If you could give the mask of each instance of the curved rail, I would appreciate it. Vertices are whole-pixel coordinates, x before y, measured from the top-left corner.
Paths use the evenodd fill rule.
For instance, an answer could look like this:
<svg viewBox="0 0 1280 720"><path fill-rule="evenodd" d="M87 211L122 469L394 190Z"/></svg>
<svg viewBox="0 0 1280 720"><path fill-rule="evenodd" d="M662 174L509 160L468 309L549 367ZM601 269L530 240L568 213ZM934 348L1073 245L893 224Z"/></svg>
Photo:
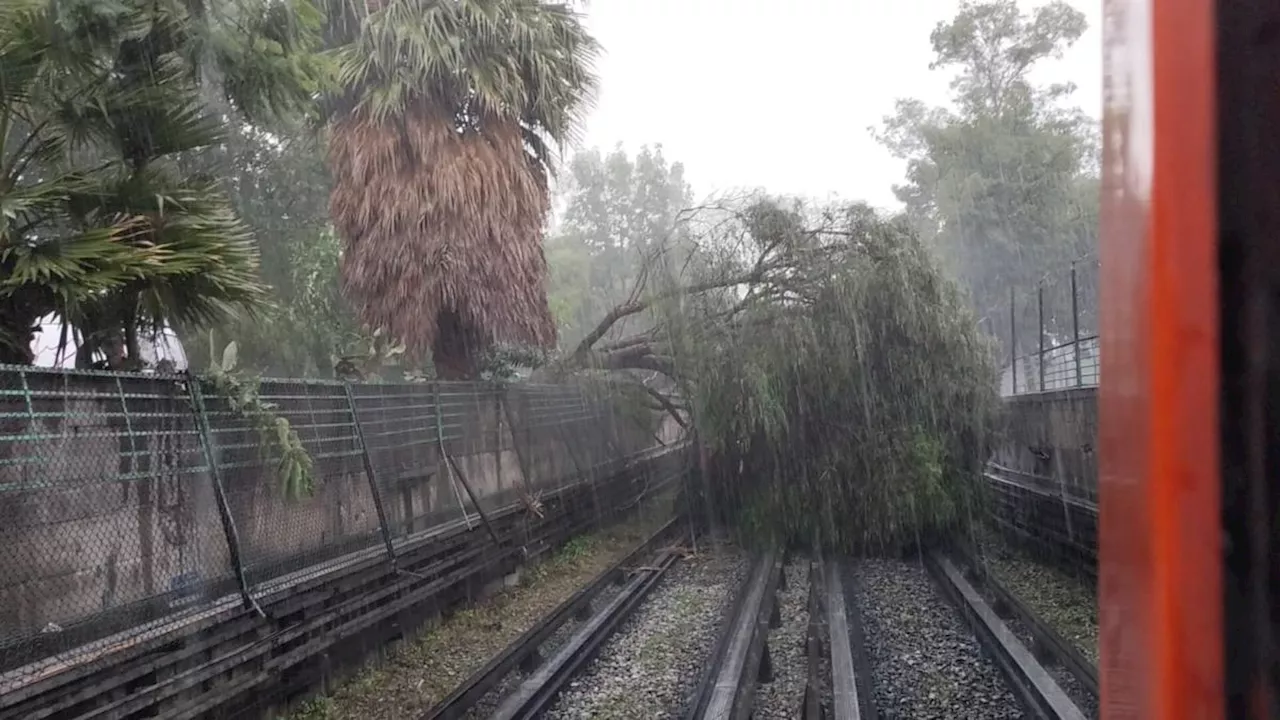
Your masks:
<svg viewBox="0 0 1280 720"><path fill-rule="evenodd" d="M1086 720L1086 716L1033 654L949 559L937 551L931 551L926 557L926 564L943 592L957 607L1027 710L1038 717L1054 720Z"/></svg>
<svg viewBox="0 0 1280 720"><path fill-rule="evenodd" d="M592 581L554 609L456 688L452 693L422 716L422 720L456 720L462 717L488 693L498 686L507 675L521 667L528 668L534 666L540 661L539 650L557 631L573 618L584 619L590 615L593 600L612 583L621 582L625 577L627 569L634 566L677 528L681 518L675 517L640 543L623 558L599 574Z"/></svg>
<svg viewBox="0 0 1280 720"><path fill-rule="evenodd" d="M782 573L781 556L771 552L757 558L735 601L735 610L722 634L714 656L690 704L686 718L702 720L745 720L750 716L757 683L772 681L772 671L767 644L768 630L779 622L776 595Z"/></svg>

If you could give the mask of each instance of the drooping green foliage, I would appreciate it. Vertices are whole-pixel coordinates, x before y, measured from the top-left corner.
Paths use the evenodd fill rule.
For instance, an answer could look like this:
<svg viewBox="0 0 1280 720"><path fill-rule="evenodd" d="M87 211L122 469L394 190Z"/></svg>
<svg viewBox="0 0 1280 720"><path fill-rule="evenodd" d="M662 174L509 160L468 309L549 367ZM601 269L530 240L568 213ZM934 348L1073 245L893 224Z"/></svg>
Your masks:
<svg viewBox="0 0 1280 720"><path fill-rule="evenodd" d="M234 341L224 346L220 358L214 353L208 368L198 379L206 395L224 403L231 412L247 421L250 430L258 436L260 451L265 455L270 454L281 494L285 497L295 499L311 493L314 489L313 460L296 431L286 418L275 413L276 405L261 398L258 378L238 369L238 346Z"/></svg>
<svg viewBox="0 0 1280 720"><path fill-rule="evenodd" d="M944 274L906 223L884 220L862 205L811 211L802 205L763 201L751 205L737 219L751 253L729 261L748 273L749 282L695 295L674 295L664 308L684 392L690 399L696 431L709 453L704 501L709 512L751 540L785 541L843 551L895 548L921 540L965 521L977 501L977 481L996 404L993 356L960 292Z"/></svg>
<svg viewBox="0 0 1280 720"><path fill-rule="evenodd" d="M5 4L0 21L0 284L0 360L31 362L30 343L41 318L52 313L69 322L78 335L77 365L88 366L101 354L112 369L139 366L139 336L166 326L199 327L266 305L266 291L258 275L258 254L251 235L210 177L184 174L177 158L221 142L223 120L209 105L210 87L244 118L267 120L298 112L309 105L324 72L310 48L319 41L320 15L305 1L240 0L218 3L171 1L24 0Z"/></svg>

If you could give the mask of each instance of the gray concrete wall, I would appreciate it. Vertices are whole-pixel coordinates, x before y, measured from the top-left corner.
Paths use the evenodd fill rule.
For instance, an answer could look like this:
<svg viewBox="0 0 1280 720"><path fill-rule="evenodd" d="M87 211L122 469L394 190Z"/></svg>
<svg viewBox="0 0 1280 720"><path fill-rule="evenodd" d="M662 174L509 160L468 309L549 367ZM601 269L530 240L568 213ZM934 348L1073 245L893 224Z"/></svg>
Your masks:
<svg viewBox="0 0 1280 720"><path fill-rule="evenodd" d="M1098 430L1097 387L1082 387L1005 397L1005 422L993 453L993 462L1033 479L1049 479L1072 496L1096 502L1097 494L1098 470L1096 447Z"/></svg>

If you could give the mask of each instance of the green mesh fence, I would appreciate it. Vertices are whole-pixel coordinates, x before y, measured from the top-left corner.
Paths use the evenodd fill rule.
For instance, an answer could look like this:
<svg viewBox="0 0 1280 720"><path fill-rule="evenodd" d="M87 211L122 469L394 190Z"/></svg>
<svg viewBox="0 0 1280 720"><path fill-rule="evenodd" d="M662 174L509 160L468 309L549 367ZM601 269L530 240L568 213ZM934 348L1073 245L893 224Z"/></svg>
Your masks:
<svg viewBox="0 0 1280 720"><path fill-rule="evenodd" d="M251 605L259 594L300 577L319 574L354 557L383 556L392 561L400 544L445 522L481 523L480 514L520 502L537 503L540 495L574 483L595 482L655 446L652 430L626 423L609 396L589 387L468 383L356 384L308 380L268 379L256 384L258 397L296 433L312 462L310 491L293 494L281 478L279 455L257 426L209 384L188 377L53 370L0 366L0 670L15 672L33 661L63 653L87 653L164 631L168 624L239 605ZM654 471L676 477L680 467Z"/></svg>

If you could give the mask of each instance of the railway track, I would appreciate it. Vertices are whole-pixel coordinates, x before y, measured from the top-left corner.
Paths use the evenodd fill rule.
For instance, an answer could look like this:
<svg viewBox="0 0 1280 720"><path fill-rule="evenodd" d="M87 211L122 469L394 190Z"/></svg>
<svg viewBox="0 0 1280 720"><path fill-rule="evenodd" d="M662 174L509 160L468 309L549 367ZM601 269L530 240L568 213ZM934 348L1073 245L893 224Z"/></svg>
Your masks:
<svg viewBox="0 0 1280 720"><path fill-rule="evenodd" d="M560 606L424 716L423 720L490 717L499 720L582 717L680 717L690 720L743 720L785 716L816 720L860 720L963 712L966 717L1078 720L1096 716L1096 669L965 554L929 553L917 562L876 560L785 561L778 552L754 555L744 572L683 567L680 580L666 580L682 554L662 544L677 531L673 521ZM684 665L660 655L654 663L654 638L684 641L696 629L705 630L705 641L688 640ZM688 624L658 627L680 613L698 591L702 600ZM800 667L797 673L778 674L775 664L785 654ZM679 677L690 668L701 668L696 685L680 685ZM785 597L790 630L783 632L780 597ZM658 674L660 689L645 683Z"/></svg>
<svg viewBox="0 0 1280 720"><path fill-rule="evenodd" d="M730 620L720 638L685 715L686 720L745 720L751 716L758 682L772 682L772 667L767 639L770 628L780 623L776 596L782 576L782 559L777 553L767 553L756 557L747 578L738 593Z"/></svg>
<svg viewBox="0 0 1280 720"><path fill-rule="evenodd" d="M1008 683L1027 711L1038 717L1056 720L1085 720L1090 716L1067 692L1058 678L1045 665L993 605L948 555L934 550L925 556L926 565L945 595L952 601L999 668ZM1015 616L1012 604L1006 604L1005 617ZM1006 594L1005 599L1016 603L1016 598ZM1024 618L1033 618L1023 606ZM1058 650L1065 651L1065 645L1057 645ZM1047 652L1051 647L1046 644L1041 648ZM1041 631L1047 631L1047 627L1040 623Z"/></svg>
<svg viewBox="0 0 1280 720"><path fill-rule="evenodd" d="M865 638L858 609L848 588L853 578L846 563L829 560L812 562L810 575L809 630L806 639L808 675L800 716L806 720L821 720L825 718L838 718L842 720L868 720L878 717L870 684L872 676L865 649Z"/></svg>
<svg viewBox="0 0 1280 720"><path fill-rule="evenodd" d="M936 699L957 703L949 712L965 712L968 717L1025 717L1078 720L1096 716L1096 672L1074 647L1037 618L1006 589L967 560L959 563L940 551L922 557L932 583L918 579L904 591L929 604L904 626L900 621L914 612L903 607L900 596L874 598L875 593L887 594L884 577L893 573L918 574L915 563L892 561L829 561L812 564L810 587L810 619L806 645L809 673L800 716L807 720L866 720L881 717L908 717L939 709L921 707ZM859 597L880 606L874 634L863 625ZM938 614L946 609L924 595L934 591L951 604L963 625ZM858 587L863 569L873 578L872 587ZM990 684L994 678L1003 687L996 693ZM998 673L983 669L982 664L993 663ZM941 662L930 654L952 655Z"/></svg>
<svg viewBox="0 0 1280 720"><path fill-rule="evenodd" d="M422 716L422 720L457 720L470 716L519 717L532 717L545 708L567 681L648 593L678 558L675 552L656 549L677 535L683 521L677 516L643 541L637 547L552 611L456 688L452 693ZM544 649L566 631L572 632L550 657L544 657ZM654 560L648 566L636 567L652 556Z"/></svg>
<svg viewBox="0 0 1280 720"><path fill-rule="evenodd" d="M957 546L949 552L950 557L994 612L1027 647L1086 714L1096 715L1099 686L1097 666L1085 656L1076 645L1065 638L1051 625L1043 620L979 562L969 547Z"/></svg>

